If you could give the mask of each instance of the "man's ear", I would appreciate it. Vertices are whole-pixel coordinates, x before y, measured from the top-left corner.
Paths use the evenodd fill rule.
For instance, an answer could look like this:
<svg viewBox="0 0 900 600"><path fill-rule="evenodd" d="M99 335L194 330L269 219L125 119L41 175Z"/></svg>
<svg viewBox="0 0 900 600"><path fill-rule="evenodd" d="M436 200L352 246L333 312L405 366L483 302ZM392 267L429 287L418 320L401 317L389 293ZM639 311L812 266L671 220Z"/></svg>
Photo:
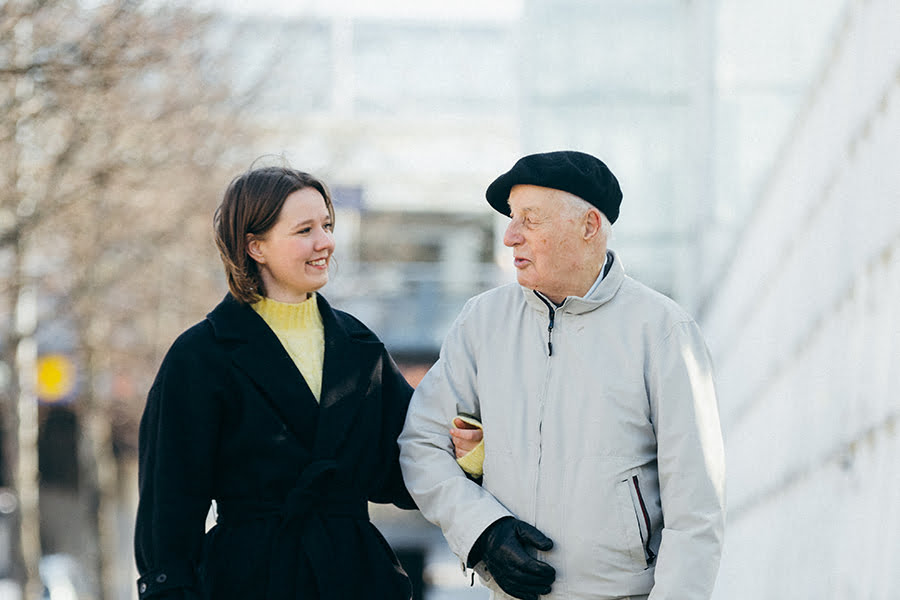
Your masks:
<svg viewBox="0 0 900 600"><path fill-rule="evenodd" d="M246 234L246 244L247 254L255 261L260 264L265 264L265 257L262 251L260 240L252 234Z"/></svg>
<svg viewBox="0 0 900 600"><path fill-rule="evenodd" d="M599 210L592 208L586 212L583 221L583 239L588 242L598 235L599 235L602 229L602 220Z"/></svg>

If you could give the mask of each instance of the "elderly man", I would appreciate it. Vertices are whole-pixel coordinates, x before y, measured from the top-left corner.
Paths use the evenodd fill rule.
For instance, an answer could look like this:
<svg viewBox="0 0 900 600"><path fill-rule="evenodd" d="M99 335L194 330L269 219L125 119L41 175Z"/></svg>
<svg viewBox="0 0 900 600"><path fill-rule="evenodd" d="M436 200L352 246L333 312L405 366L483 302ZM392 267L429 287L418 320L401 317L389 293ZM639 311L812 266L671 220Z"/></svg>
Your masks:
<svg viewBox="0 0 900 600"><path fill-rule="evenodd" d="M622 195L617 180L602 161L585 153L566 151L525 156L490 185L486 194L490 206L511 218L503 243L512 248L518 283L502 286L470 299L447 335L439 359L415 391L400 442L404 480L425 517L441 527L452 550L481 576L496 598L620 599L688 600L709 598L715 582L723 539L724 503L724 457L712 372L707 349L695 322L671 300L626 276L620 257L606 248L611 226L617 219ZM484 459L481 485L465 475L456 462L446 429L460 412L484 424Z"/></svg>

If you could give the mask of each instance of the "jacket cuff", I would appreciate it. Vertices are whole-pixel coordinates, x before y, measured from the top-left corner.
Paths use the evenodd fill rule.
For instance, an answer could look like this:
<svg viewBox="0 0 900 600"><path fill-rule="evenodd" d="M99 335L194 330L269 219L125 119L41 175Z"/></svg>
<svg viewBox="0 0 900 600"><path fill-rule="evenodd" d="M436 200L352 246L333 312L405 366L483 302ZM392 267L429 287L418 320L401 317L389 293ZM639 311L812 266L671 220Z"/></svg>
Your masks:
<svg viewBox="0 0 900 600"><path fill-rule="evenodd" d="M137 580L138 593L140 600L156 597L175 589L180 588L196 589L197 580L194 568L190 565L183 564L181 565L169 565L147 572Z"/></svg>
<svg viewBox="0 0 900 600"><path fill-rule="evenodd" d="M457 459L457 464L469 475L476 478L483 476L483 465L485 456L483 439L478 445L463 456Z"/></svg>

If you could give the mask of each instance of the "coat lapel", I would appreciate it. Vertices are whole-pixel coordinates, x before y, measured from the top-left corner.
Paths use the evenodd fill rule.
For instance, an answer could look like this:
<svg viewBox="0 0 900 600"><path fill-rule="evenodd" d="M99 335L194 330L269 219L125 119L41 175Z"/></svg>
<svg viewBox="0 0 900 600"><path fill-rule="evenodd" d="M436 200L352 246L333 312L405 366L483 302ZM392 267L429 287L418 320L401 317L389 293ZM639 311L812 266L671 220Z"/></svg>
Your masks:
<svg viewBox="0 0 900 600"><path fill-rule="evenodd" d="M351 429L357 413L371 389L381 385L383 346L371 332L360 325L339 317L322 296L318 295L318 304L324 327L325 335L324 366L319 418L315 444L315 455L322 457L334 457Z"/></svg>
<svg viewBox="0 0 900 600"><path fill-rule="evenodd" d="M285 424L299 440L308 440L312 426L317 416L318 408L314 397L304 379L277 337L265 322L250 306L240 303L229 294L207 317L214 327L218 340L225 342L233 342L230 349L232 360L236 367L250 377Z"/></svg>

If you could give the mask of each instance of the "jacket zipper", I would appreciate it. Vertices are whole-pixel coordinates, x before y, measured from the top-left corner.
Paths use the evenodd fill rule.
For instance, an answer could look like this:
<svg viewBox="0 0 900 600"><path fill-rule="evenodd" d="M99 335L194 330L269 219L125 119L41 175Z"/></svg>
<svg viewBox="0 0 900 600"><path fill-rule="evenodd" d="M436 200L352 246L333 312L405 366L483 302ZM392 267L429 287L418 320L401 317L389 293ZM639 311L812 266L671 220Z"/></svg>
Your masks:
<svg viewBox="0 0 900 600"><path fill-rule="evenodd" d="M540 399L538 422L538 448L537 463L535 475L534 495L532 499L532 514L536 522L538 518L537 509L539 490L540 486L543 449L543 417L545 405L549 388L550 371L550 361L549 359L552 355L552 332L554 324L555 312L555 307L551 304L541 295L534 290L535 295L548 307L549 318L548 333L548 360L544 377L544 384Z"/></svg>
<svg viewBox="0 0 900 600"><path fill-rule="evenodd" d="M651 531L651 525L649 515L641 492L637 475L633 475L632 481L639 503L646 529L646 540L643 540L643 532L641 535L648 561L650 564L655 558L655 554L650 547Z"/></svg>
<svg viewBox="0 0 900 600"><path fill-rule="evenodd" d="M536 291L534 291L535 295L548 307L549 318L548 329L548 356L552 356L552 331L554 326L555 312L556 310L551 303Z"/></svg>

